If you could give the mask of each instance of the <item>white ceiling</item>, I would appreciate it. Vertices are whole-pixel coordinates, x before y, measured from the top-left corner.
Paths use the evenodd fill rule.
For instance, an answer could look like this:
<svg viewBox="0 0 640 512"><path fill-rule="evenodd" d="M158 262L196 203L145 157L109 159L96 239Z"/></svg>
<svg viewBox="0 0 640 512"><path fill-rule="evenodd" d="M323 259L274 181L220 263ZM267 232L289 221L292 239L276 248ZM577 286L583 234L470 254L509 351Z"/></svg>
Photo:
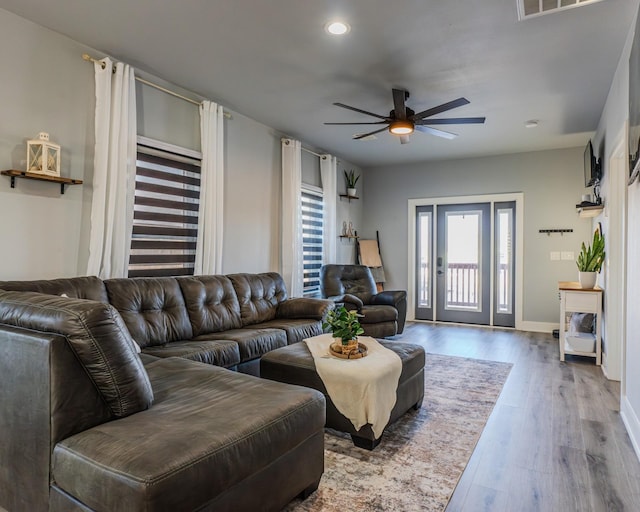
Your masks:
<svg viewBox="0 0 640 512"><path fill-rule="evenodd" d="M132 0L0 0L1 7L192 91L294 137L313 148L325 150L365 167L387 164L581 146L595 130L639 0L608 0L518 22L516 0L262 0L184 0L180 1ZM353 141L352 134L365 132L367 127L324 126L322 122L371 121L376 120L332 105L336 101L385 115L393 108L391 90L394 86L411 92L407 105L417 112L463 96L472 103L437 117L486 116L486 124L446 127L460 136L452 141L416 132L410 144L401 145L396 137L384 131L374 141ZM351 33L341 37L329 36L322 29L327 20L339 17L351 23ZM538 128L524 128L525 120L539 119Z"/></svg>

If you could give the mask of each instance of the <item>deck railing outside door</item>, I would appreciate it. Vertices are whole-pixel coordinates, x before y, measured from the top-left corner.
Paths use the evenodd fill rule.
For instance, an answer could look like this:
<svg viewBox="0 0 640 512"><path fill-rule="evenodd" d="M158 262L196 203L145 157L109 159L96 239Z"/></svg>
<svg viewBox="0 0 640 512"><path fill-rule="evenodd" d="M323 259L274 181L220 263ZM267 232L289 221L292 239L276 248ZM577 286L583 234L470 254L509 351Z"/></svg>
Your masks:
<svg viewBox="0 0 640 512"><path fill-rule="evenodd" d="M452 306L478 308L478 265L474 263L448 263L447 288L448 305ZM504 311L508 309L509 278L509 265L502 262L499 266L499 273L497 281L498 291L498 300L497 311ZM428 285L429 273L428 263L422 263L420 267L419 286L419 304L428 304L430 289Z"/></svg>

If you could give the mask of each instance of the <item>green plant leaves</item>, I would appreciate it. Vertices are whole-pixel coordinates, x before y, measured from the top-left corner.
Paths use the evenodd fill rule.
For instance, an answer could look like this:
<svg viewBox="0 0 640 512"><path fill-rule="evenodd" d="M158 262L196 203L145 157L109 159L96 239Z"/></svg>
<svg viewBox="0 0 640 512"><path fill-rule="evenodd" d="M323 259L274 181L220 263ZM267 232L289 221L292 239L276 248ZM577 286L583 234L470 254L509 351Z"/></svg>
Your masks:
<svg viewBox="0 0 640 512"><path fill-rule="evenodd" d="M603 234L599 230L595 230L591 245L586 246L584 242L582 243L581 250L576 261L579 271L584 272L600 272L606 256L605 250L605 243Z"/></svg>
<svg viewBox="0 0 640 512"><path fill-rule="evenodd" d="M352 168L349 172L348 174L346 170L343 171L344 173L345 178L347 186L347 188L355 188L356 184L359 179L360 175L356 176L355 177L355 172Z"/></svg>
<svg viewBox="0 0 640 512"><path fill-rule="evenodd" d="M357 318L362 317L354 310L348 311L343 305L327 313L326 321L323 324L323 328L331 330L334 338L341 338L343 344L347 343L351 340L355 339L364 332Z"/></svg>

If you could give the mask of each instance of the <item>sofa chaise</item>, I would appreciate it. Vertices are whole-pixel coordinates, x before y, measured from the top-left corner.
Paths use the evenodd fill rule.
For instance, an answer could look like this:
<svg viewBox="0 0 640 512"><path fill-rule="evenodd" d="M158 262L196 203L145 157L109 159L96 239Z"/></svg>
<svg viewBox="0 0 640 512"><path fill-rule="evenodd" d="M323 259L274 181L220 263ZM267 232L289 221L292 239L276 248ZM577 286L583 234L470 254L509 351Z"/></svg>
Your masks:
<svg viewBox="0 0 640 512"><path fill-rule="evenodd" d="M318 332L328 307L326 301L288 298L280 276L272 273L178 278L104 280L93 277L41 281L0 283L0 507L10 511L208 511L279 510L295 497L308 495L316 489L323 471L324 396L314 390L260 379L230 369L252 372L263 353Z"/></svg>

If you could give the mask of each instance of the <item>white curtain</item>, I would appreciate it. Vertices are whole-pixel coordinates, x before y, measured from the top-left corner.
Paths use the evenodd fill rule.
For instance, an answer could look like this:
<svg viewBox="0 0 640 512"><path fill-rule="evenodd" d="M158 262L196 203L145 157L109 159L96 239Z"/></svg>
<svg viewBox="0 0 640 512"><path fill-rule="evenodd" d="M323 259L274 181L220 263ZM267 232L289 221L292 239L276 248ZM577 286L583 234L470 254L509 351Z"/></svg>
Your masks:
<svg viewBox="0 0 640 512"><path fill-rule="evenodd" d="M301 145L300 141L288 139L282 139L282 236L281 259L282 274L290 297L301 297L303 293L302 235L302 224L300 207L301 201Z"/></svg>
<svg viewBox="0 0 640 512"><path fill-rule="evenodd" d="M134 70L128 65L118 63L114 66L111 60L107 58L95 64L96 105L95 110L95 142L91 221L87 274L106 278L127 277L132 230L136 159L136 106Z"/></svg>
<svg viewBox="0 0 640 512"><path fill-rule="evenodd" d="M337 235L336 218L337 184L337 158L329 154L321 155L320 162L320 167L324 204L324 245L323 258L325 264L329 264L336 263L336 253Z"/></svg>
<svg viewBox="0 0 640 512"><path fill-rule="evenodd" d="M223 221L224 201L224 134L223 125L224 113L222 107L211 101L203 101L200 107L202 159L198 227L198 232L194 273L197 275L222 274L222 267Z"/></svg>

